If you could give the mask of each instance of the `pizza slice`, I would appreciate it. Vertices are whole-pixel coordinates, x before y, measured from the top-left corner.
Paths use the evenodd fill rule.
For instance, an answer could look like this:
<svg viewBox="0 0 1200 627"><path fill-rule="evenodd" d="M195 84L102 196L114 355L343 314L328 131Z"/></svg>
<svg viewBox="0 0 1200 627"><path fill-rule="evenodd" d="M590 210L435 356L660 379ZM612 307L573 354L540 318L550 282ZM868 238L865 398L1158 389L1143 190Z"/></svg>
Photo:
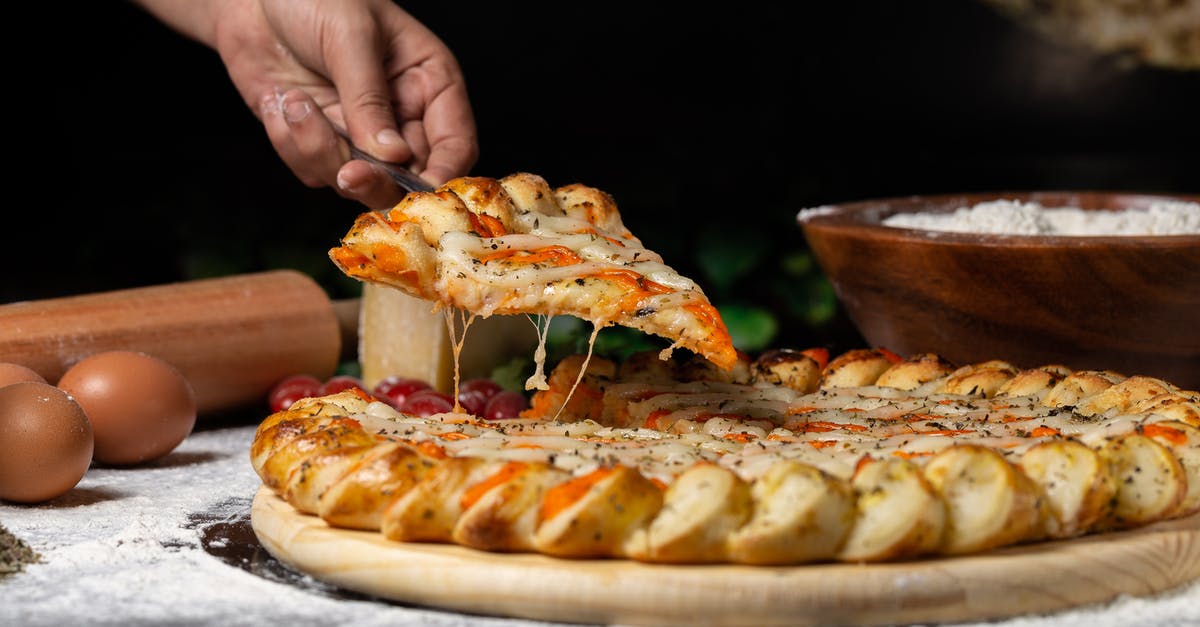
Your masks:
<svg viewBox="0 0 1200 627"><path fill-rule="evenodd" d="M617 324L669 339L673 346L690 350L728 371L739 361L721 316L696 283L665 264L661 256L646 247L624 225L613 199L607 193L577 183L552 189L542 177L521 172L499 179L476 177L455 178L433 192L411 192L390 211L362 213L338 246L329 255L342 272L356 279L388 285L437 304L483 318L496 314L570 315L592 322L597 329Z"/></svg>

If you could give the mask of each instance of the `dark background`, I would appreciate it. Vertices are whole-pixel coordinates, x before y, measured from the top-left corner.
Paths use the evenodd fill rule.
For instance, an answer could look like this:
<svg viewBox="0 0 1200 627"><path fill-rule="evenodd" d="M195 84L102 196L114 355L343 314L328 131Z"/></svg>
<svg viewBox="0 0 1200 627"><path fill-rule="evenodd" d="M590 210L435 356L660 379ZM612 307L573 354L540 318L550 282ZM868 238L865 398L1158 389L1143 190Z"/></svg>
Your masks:
<svg viewBox="0 0 1200 627"><path fill-rule="evenodd" d="M709 11L696 5L640 2L403 3L455 50L464 69L478 121L482 155L472 174L499 177L518 170L542 174L553 186L579 181L613 193L630 228L674 266L706 283L700 264L707 241L737 242L752 257L755 271L714 297L780 311L779 343L849 345L858 338L840 313L804 313L830 297L812 268L794 215L804 207L865 198L925 193L1077 188L1194 193L1200 189L1200 73L1149 67L1047 39L983 5L959 0L895 2L857 0L831 3L728 3ZM353 296L358 285L340 277L324 255L362 209L327 190L306 189L278 160L259 124L234 91L215 53L170 31L132 6L121 3L82 3L66 21L49 15L29 28L55 28L40 49L28 49L19 62L37 78L11 102L20 111L9 124L36 135L34 158L13 183L34 191L35 201L15 207L15 223L7 233L0 302L77 294L278 267L298 267L319 279L335 297Z"/></svg>

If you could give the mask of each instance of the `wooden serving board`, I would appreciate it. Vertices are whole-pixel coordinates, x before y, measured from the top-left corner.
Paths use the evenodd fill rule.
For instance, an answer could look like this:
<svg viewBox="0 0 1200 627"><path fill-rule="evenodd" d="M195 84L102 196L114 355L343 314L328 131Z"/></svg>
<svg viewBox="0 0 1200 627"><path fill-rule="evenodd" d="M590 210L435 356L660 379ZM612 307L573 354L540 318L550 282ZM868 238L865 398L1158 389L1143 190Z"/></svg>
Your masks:
<svg viewBox="0 0 1200 627"><path fill-rule="evenodd" d="M621 560L569 560L533 554L490 553L452 545L389 542L379 533L331 528L318 517L301 514L263 487L252 504L251 523L260 541L274 557L322 581L385 599L472 613L566 622L642 624L781 625L866 625L983 620L1059 610L1109 600L1121 595L1149 595L1200 578L1200 514L1133 530L1007 548L980 555L882 564L819 564L790 567L756 567L736 565L660 565Z"/></svg>

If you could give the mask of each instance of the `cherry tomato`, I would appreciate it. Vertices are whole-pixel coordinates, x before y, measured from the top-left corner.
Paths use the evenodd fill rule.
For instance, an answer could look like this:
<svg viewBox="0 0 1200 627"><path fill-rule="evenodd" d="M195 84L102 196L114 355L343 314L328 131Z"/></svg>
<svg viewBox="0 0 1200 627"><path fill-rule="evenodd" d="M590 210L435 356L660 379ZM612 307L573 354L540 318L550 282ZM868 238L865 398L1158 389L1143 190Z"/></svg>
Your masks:
<svg viewBox="0 0 1200 627"><path fill-rule="evenodd" d="M399 411L418 416L427 416L440 413L452 412L454 403L450 396L432 389L416 391L406 398Z"/></svg>
<svg viewBox="0 0 1200 627"><path fill-rule="evenodd" d="M477 378L464 381L460 385L460 394L464 392L482 392L487 399L504 389L493 380L486 378Z"/></svg>
<svg viewBox="0 0 1200 627"><path fill-rule="evenodd" d="M321 385L320 392L321 397L337 393L352 388L357 388L365 391L365 386L361 379L348 375L338 375L330 378Z"/></svg>
<svg viewBox="0 0 1200 627"><path fill-rule="evenodd" d="M419 391L432 389L431 384L419 379L396 376L390 376L377 383L372 392L375 397L397 409L403 405L408 396Z"/></svg>
<svg viewBox="0 0 1200 627"><path fill-rule="evenodd" d="M272 388L268 396L268 403L272 412L278 412L289 408L293 403L302 398L321 396L320 390L323 383L318 379L310 375L292 375L283 379Z"/></svg>
<svg viewBox="0 0 1200 627"><path fill-rule="evenodd" d="M466 381L459 385L459 402L463 410L473 415L482 417L486 408L487 403L494 395L502 390L500 385L488 379L479 378Z"/></svg>
<svg viewBox="0 0 1200 627"><path fill-rule="evenodd" d="M518 418L521 411L529 407L525 395L513 391L503 390L494 395L488 402L482 415L485 420L500 420Z"/></svg>

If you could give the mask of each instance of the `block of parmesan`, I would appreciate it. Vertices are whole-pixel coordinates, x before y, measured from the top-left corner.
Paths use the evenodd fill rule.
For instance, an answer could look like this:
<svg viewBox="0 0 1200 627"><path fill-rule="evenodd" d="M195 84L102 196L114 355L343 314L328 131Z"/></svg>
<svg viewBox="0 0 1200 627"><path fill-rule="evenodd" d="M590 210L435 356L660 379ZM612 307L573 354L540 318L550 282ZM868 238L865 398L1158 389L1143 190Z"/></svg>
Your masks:
<svg viewBox="0 0 1200 627"><path fill-rule="evenodd" d="M358 332L358 356L365 385L373 386L386 376L397 375L426 380L443 392L452 393L454 370L453 344L443 311L435 312L433 303L416 298L394 288L369 283L363 285ZM494 315L487 318L477 318L470 324L463 342L460 358L461 380L488 376L493 368L517 356L532 357L538 340L535 328L525 316Z"/></svg>

